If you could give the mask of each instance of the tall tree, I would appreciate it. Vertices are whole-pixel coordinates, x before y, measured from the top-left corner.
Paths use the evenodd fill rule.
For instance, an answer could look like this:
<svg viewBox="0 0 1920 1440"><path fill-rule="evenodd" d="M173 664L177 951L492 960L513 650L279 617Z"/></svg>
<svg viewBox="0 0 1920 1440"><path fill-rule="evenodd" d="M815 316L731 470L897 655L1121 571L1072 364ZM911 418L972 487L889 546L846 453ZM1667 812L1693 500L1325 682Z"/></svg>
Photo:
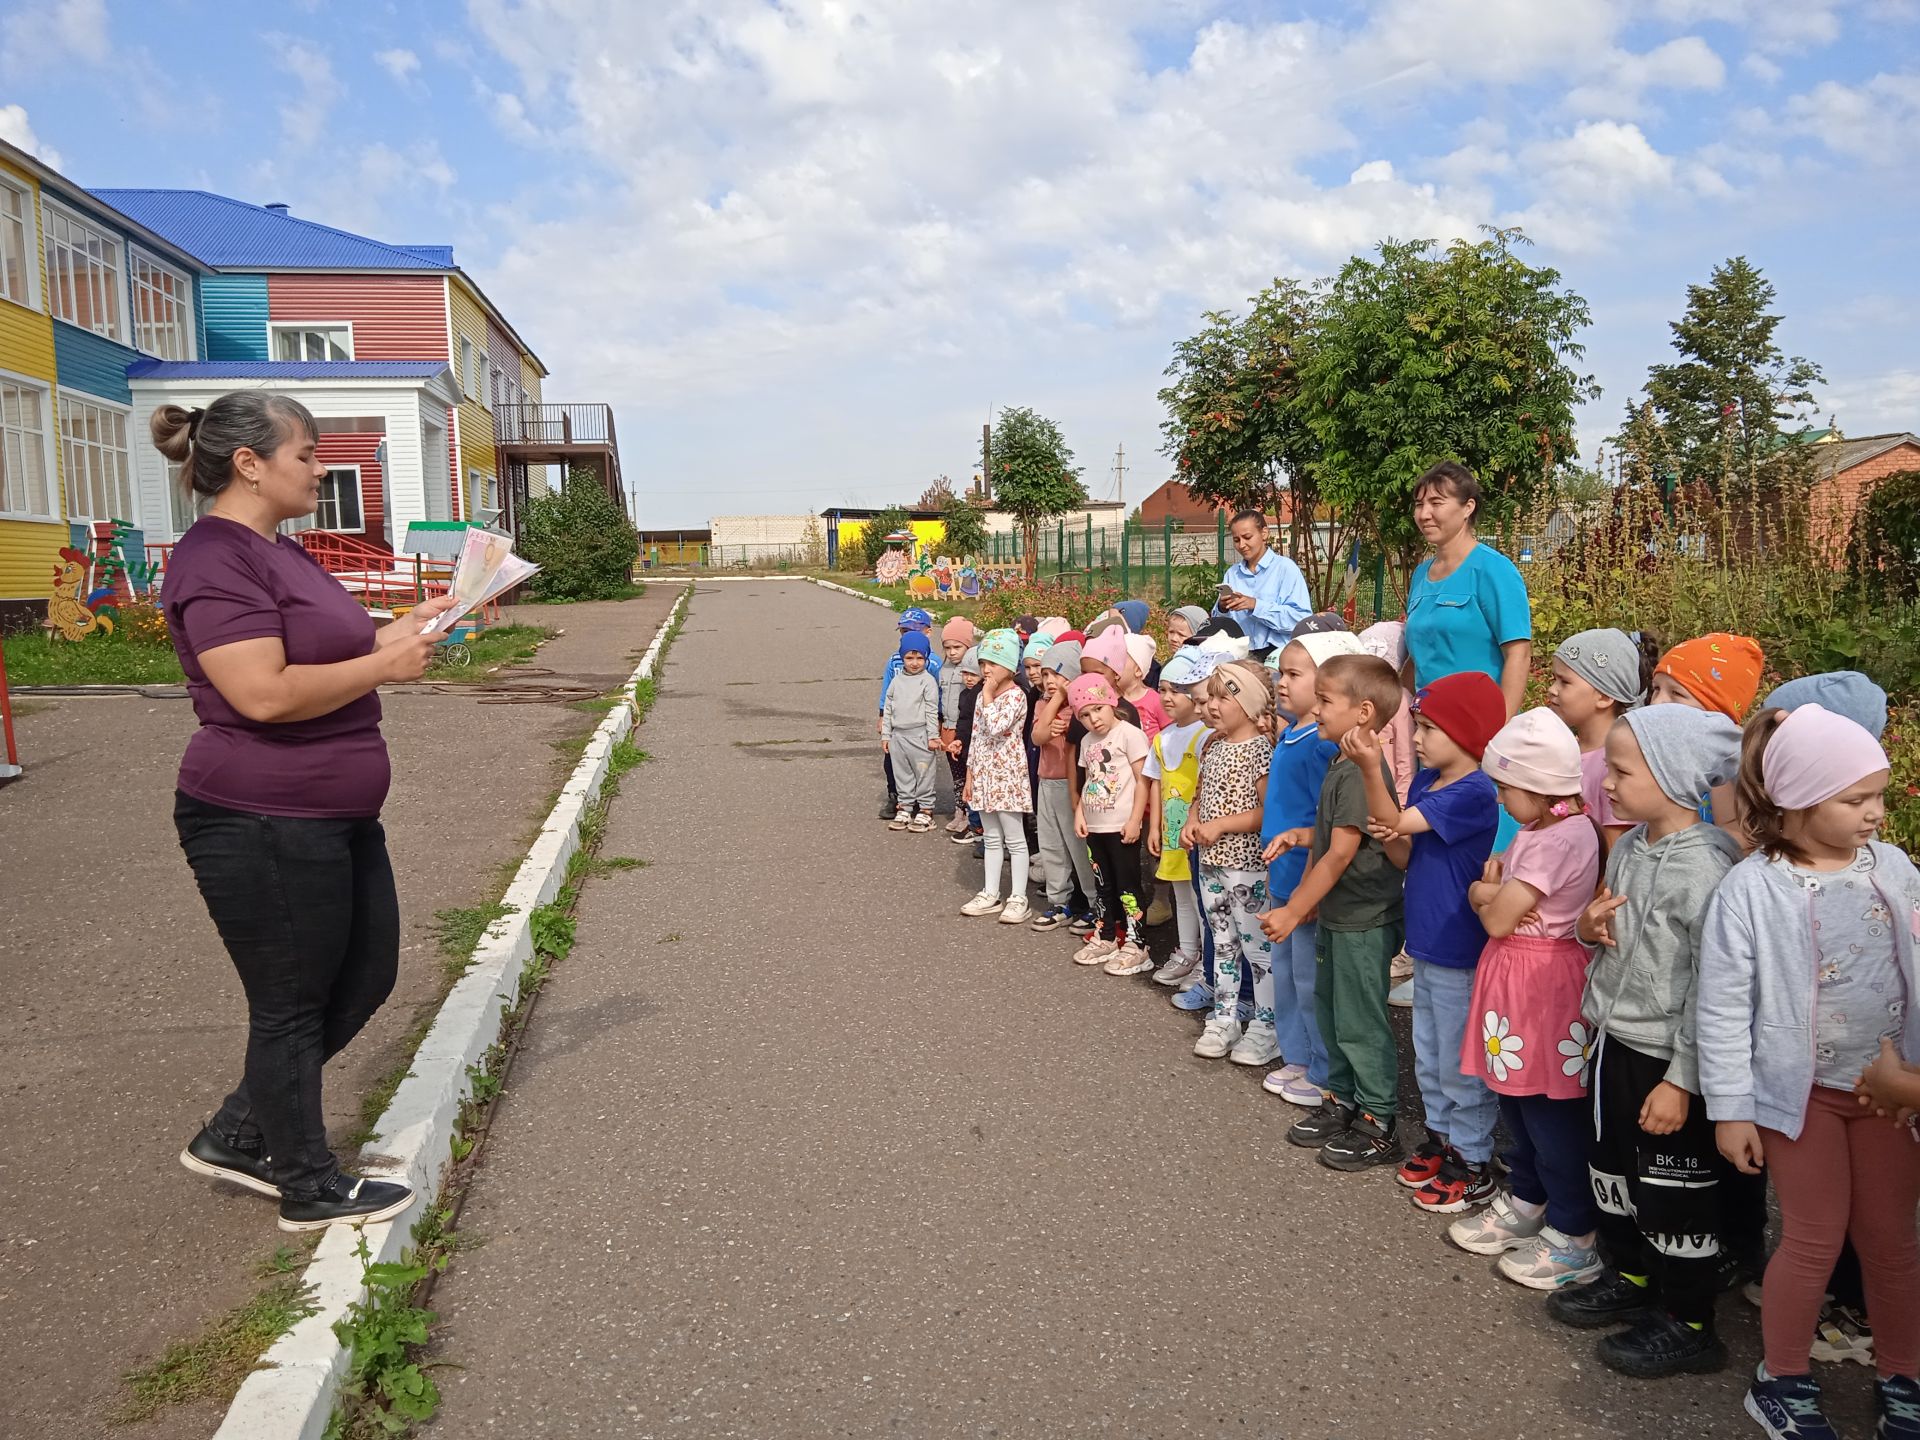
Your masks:
<svg viewBox="0 0 1920 1440"><path fill-rule="evenodd" d="M1526 505L1540 485L1575 454L1572 433L1575 406L1600 392L1594 379L1576 369L1585 351L1576 338L1589 322L1588 302L1563 287L1557 270L1526 265L1514 251L1526 238L1517 230L1488 228L1478 242L1457 241L1440 253L1432 240L1382 242L1375 256L1350 260L1329 288L1314 343L1304 357L1299 387L1307 422L1321 445L1318 476L1324 495L1408 560L1419 542L1412 520L1412 484L1437 459L1455 458L1476 472L1488 496L1481 520L1498 522Z"/></svg>
<svg viewBox="0 0 1920 1440"><path fill-rule="evenodd" d="M943 510L954 495L951 479L943 473L925 488L916 503L916 509L928 511Z"/></svg>
<svg viewBox="0 0 1920 1440"><path fill-rule="evenodd" d="M992 468L993 495L998 508L1013 516L1019 523L1023 539L1026 578L1031 581L1035 574L1037 526L1042 519L1063 513L1086 503L1086 493L1078 477L1082 473L1056 424L1028 407L1002 408L992 431L989 460Z"/></svg>
<svg viewBox="0 0 1920 1440"><path fill-rule="evenodd" d="M1714 268L1707 284L1689 286L1685 316L1670 326L1678 361L1650 366L1645 393L1672 446L1681 483L1706 482L1723 494L1730 484L1753 479L1760 465L1779 447L1782 422L1802 416L1813 404L1812 388L1825 380L1820 367L1801 356L1786 356L1774 339L1782 316L1772 312L1776 289L1745 257L1737 256Z"/></svg>

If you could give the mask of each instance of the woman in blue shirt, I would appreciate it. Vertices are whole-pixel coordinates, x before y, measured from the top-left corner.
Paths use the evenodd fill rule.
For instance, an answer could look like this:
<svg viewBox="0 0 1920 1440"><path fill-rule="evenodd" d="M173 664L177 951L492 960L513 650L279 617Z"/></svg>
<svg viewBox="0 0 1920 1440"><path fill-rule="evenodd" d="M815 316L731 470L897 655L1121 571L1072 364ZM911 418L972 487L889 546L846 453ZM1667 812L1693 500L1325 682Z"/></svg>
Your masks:
<svg viewBox="0 0 1920 1440"><path fill-rule="evenodd" d="M1435 554L1416 568L1410 585L1405 635L1414 689L1448 675L1471 670L1486 674L1500 686L1510 719L1522 709L1531 660L1531 613L1524 581L1511 560L1478 542L1473 527L1482 493L1472 472L1455 461L1443 461L1428 469L1414 489L1414 521Z"/></svg>

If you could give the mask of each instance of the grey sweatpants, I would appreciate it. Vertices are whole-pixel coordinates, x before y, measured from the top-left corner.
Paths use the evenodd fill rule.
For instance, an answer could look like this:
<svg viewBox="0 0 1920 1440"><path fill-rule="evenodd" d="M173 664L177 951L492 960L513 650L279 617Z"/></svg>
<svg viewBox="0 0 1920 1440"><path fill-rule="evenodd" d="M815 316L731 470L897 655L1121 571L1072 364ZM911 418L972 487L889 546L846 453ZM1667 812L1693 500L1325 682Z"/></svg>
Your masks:
<svg viewBox="0 0 1920 1440"><path fill-rule="evenodd" d="M900 810L932 815L936 798L935 759L931 749L932 732L921 727L910 729L894 729L889 738L889 754L892 761Z"/></svg>
<svg viewBox="0 0 1920 1440"><path fill-rule="evenodd" d="M1082 893L1090 902L1096 892L1090 856L1086 842L1074 833L1071 780L1042 778L1037 782L1036 823L1046 897L1050 906L1066 905L1072 893L1076 876Z"/></svg>

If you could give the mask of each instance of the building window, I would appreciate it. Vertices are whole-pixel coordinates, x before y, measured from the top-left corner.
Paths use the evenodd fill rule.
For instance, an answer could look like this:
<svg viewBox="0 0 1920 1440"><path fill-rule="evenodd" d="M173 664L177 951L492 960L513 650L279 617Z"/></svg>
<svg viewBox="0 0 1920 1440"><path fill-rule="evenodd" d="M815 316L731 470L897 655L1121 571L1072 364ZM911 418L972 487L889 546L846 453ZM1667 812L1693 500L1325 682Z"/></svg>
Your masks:
<svg viewBox="0 0 1920 1440"><path fill-rule="evenodd" d="M166 484L168 493L173 536L179 537L203 514L213 498L184 488L182 480L182 465L168 462L165 466Z"/></svg>
<svg viewBox="0 0 1920 1440"><path fill-rule="evenodd" d="M36 248L34 244L33 198L29 192L0 178L0 298L34 309L34 281L38 267L34 262Z"/></svg>
<svg viewBox="0 0 1920 1440"><path fill-rule="evenodd" d="M351 325L346 323L276 325L271 326L275 360L285 362L314 361L351 361L354 357Z"/></svg>
<svg viewBox="0 0 1920 1440"><path fill-rule="evenodd" d="M0 510L16 516L49 520L56 519L47 442L47 394L42 390L0 377Z"/></svg>
<svg viewBox="0 0 1920 1440"><path fill-rule="evenodd" d="M459 376L462 389L467 396L472 397L475 392L475 377L476 349L469 337L461 336L459 342L460 371Z"/></svg>
<svg viewBox="0 0 1920 1440"><path fill-rule="evenodd" d="M321 486L319 502L313 515L289 521L282 528L288 532L315 530L357 533L364 530L360 468L356 466L334 466L329 468Z"/></svg>
<svg viewBox="0 0 1920 1440"><path fill-rule="evenodd" d="M117 341L124 339L121 312L122 256L120 242L63 211L48 205L45 212L45 251L51 315L78 327Z"/></svg>
<svg viewBox="0 0 1920 1440"><path fill-rule="evenodd" d="M131 263L135 342L139 350L163 360L188 361L194 359L191 293L189 278L135 251Z"/></svg>
<svg viewBox="0 0 1920 1440"><path fill-rule="evenodd" d="M68 502L68 519L78 521L135 520L128 449L126 412L81 399L63 390L60 399L60 429Z"/></svg>

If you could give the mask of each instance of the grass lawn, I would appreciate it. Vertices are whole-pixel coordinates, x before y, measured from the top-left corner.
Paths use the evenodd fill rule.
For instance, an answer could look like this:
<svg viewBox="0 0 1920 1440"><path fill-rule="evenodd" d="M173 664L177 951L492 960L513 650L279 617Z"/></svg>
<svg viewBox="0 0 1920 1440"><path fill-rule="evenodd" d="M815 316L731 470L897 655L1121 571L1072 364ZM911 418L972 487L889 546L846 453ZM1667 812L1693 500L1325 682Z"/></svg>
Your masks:
<svg viewBox="0 0 1920 1440"><path fill-rule="evenodd" d="M511 625L491 628L480 633L466 644L471 659L464 665L443 658L430 665L422 678L438 682L478 682L490 679L498 668L531 659L538 647L555 633L547 627L530 625Z"/></svg>
<svg viewBox="0 0 1920 1440"><path fill-rule="evenodd" d="M8 682L11 686L109 684L183 684L184 677L171 645L132 640L121 635L96 634L76 642L57 640L45 633L20 633L6 636L3 643Z"/></svg>
<svg viewBox="0 0 1920 1440"><path fill-rule="evenodd" d="M644 583L636 581L623 586L617 592L604 596L594 597L601 600L624 601L639 598L644 595L646 587ZM516 607L523 605L556 605L576 603L584 603L569 597L530 597L513 602Z"/></svg>

